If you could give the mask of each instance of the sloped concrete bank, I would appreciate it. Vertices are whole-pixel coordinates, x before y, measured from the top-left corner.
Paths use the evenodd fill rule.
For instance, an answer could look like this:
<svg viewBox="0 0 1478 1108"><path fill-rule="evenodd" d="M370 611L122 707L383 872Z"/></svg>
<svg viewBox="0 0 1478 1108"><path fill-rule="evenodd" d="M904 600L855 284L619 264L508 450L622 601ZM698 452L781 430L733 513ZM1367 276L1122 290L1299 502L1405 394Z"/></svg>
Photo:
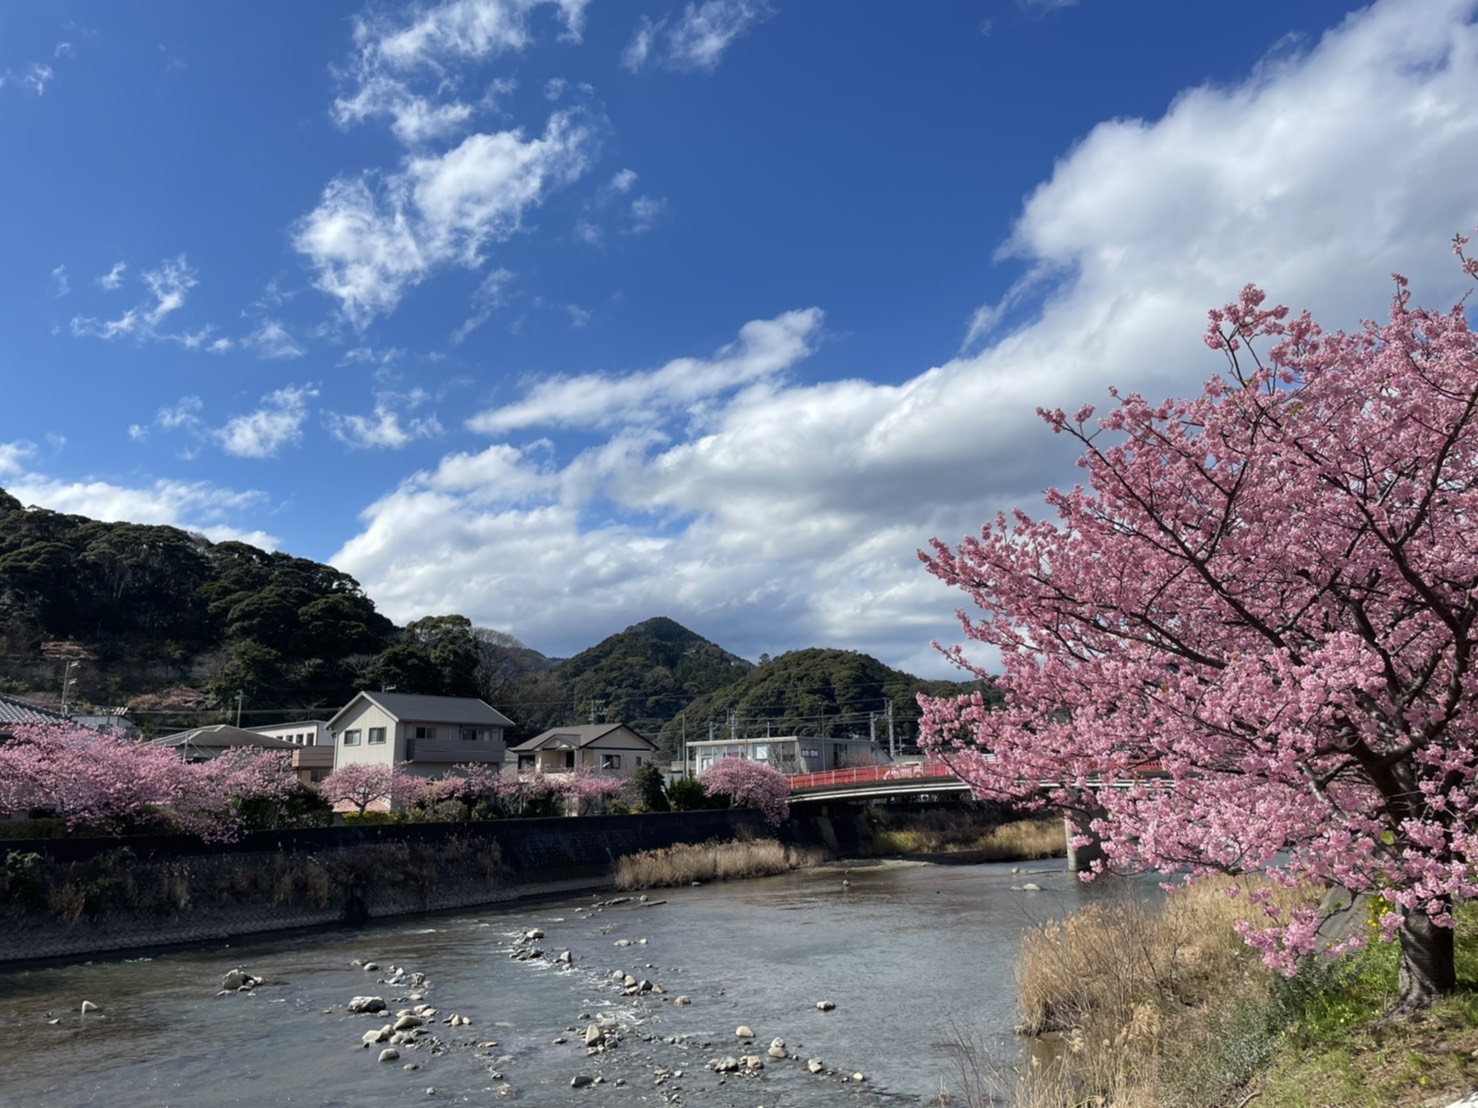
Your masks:
<svg viewBox="0 0 1478 1108"><path fill-rule="evenodd" d="M430 911L464 908L534 896L607 888L620 856L677 845L777 833L753 811L731 810L621 816L493 821L487 823L352 827L255 833L236 843L214 846L186 837L0 841L0 963L119 952L315 925L351 924ZM786 839L809 841L816 833L807 823L782 828Z"/></svg>

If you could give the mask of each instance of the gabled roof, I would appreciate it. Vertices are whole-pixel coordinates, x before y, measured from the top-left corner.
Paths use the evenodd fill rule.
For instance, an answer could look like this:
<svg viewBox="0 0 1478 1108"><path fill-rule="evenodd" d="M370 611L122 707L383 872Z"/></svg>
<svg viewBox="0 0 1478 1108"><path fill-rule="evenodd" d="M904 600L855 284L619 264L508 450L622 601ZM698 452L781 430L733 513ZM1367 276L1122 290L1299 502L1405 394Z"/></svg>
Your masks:
<svg viewBox="0 0 1478 1108"><path fill-rule="evenodd" d="M509 748L511 752L531 752L543 749L578 749L588 746L606 736L618 731L623 731L645 743L654 751L658 749L658 745L646 736L623 724L618 723L569 726L550 729L531 739Z"/></svg>
<svg viewBox="0 0 1478 1108"><path fill-rule="evenodd" d="M335 728L338 720L362 699L374 704L398 722L411 721L505 727L514 726L511 720L478 698L453 697L362 691L328 721L330 729Z"/></svg>
<svg viewBox="0 0 1478 1108"><path fill-rule="evenodd" d="M69 722L69 717L61 712L5 694L0 694L0 727L7 731L15 725L34 724L52 724Z"/></svg>

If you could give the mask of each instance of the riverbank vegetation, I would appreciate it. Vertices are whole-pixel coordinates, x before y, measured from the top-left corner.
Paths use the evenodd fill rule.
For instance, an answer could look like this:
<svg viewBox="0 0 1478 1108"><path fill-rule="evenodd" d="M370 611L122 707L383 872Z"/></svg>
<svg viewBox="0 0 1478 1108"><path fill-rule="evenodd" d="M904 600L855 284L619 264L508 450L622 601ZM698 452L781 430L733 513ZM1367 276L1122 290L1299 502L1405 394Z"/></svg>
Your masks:
<svg viewBox="0 0 1478 1108"><path fill-rule="evenodd" d="M786 845L772 839L736 839L722 842L713 841L701 844L679 844L670 848L648 851L619 858L614 884L621 891L689 885L693 883L766 876L814 866L826 860L826 852L820 847Z"/></svg>
<svg viewBox="0 0 1478 1108"><path fill-rule="evenodd" d="M935 809L869 809L870 853L876 856L894 855L951 854L974 861L1025 861L1064 856L1066 848L1065 830L1060 816L1001 821L997 813L982 807L961 805Z"/></svg>
<svg viewBox="0 0 1478 1108"><path fill-rule="evenodd" d="M1317 894L1272 886L1258 878L1225 878L1178 890L1158 906L1128 898L1110 899L1026 932L1017 969L1025 1034L1035 1035L1030 1062L1014 1075L993 1072L968 1029L957 1034L958 1092L949 1102L975 1108L1009 1101L1025 1108L1061 1108L1090 1104L1132 1108L1221 1105L1278 1108L1338 1104L1346 1108L1445 1104L1469 1092L1478 1080L1478 912L1460 910L1457 934L1459 989L1416 1016L1388 1017L1397 989L1399 948L1377 940L1383 902L1357 903L1351 929L1366 945L1336 960L1304 959L1291 978L1268 968L1233 928L1263 912L1246 894L1263 889L1284 912L1310 906Z"/></svg>

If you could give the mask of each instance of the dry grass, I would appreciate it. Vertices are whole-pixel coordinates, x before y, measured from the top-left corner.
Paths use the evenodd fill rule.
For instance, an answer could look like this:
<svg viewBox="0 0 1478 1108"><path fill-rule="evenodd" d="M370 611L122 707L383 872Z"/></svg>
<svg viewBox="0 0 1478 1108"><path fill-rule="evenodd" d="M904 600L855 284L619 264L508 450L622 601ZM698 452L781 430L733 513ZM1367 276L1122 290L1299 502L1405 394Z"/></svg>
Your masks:
<svg viewBox="0 0 1478 1108"><path fill-rule="evenodd" d="M1022 861L1064 856L1066 845L1064 825L1060 817L1020 820L982 828L980 818L967 811L926 813L903 826L884 826L873 829L872 853L876 855L895 855L945 853L968 854L978 861Z"/></svg>
<svg viewBox="0 0 1478 1108"><path fill-rule="evenodd" d="M1039 1108L1092 1104L1131 1108L1206 1104L1264 1061L1277 1036L1267 1023L1267 990L1270 974L1232 928L1249 910L1246 896L1228 897L1229 878L1179 891L1157 906L1126 898L1092 905L1062 920L1043 924L1025 933L1016 972L1026 1033L1037 1035L1029 1064L1019 1073L997 1074L973 1057L968 1035L957 1035L958 1070L966 1105L1008 1102ZM1308 903L1307 893L1276 888L1274 898L1286 906ZM1264 884L1258 878L1237 879L1243 891Z"/></svg>
<svg viewBox="0 0 1478 1108"><path fill-rule="evenodd" d="M667 849L648 851L619 858L615 882L617 889L630 890L769 875L814 866L825 859L825 852L818 848L788 846L770 838L696 844L680 844Z"/></svg>

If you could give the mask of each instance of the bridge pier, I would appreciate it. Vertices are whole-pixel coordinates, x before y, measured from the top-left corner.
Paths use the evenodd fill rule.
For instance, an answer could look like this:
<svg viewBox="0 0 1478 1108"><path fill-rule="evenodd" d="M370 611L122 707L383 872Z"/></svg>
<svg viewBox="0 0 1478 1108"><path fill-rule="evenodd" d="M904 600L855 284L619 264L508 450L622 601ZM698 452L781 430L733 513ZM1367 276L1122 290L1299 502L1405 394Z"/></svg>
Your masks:
<svg viewBox="0 0 1478 1108"><path fill-rule="evenodd" d="M1090 823L1096 814L1075 810L1064 813L1064 824L1067 843L1067 867L1070 873L1088 870L1095 861L1102 861L1105 857L1101 837L1091 829ZM1073 841L1077 836L1086 836L1092 841L1075 848Z"/></svg>

